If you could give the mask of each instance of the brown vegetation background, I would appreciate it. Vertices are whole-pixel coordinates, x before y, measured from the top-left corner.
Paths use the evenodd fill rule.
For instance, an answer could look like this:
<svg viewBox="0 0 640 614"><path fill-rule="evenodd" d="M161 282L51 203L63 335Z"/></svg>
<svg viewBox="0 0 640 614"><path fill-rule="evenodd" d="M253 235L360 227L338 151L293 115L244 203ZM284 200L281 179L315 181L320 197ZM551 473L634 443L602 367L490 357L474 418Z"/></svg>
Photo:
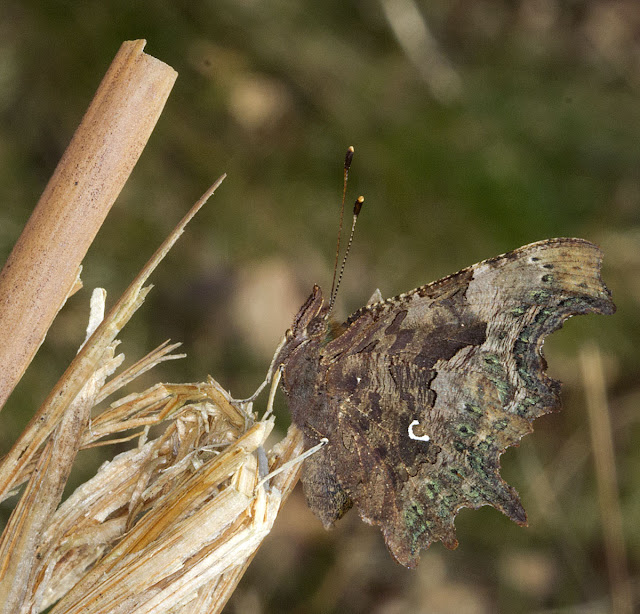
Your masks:
<svg viewBox="0 0 640 614"><path fill-rule="evenodd" d="M121 338L130 363L167 338L183 341L188 358L153 371L136 389L157 381L201 381L210 373L237 397L248 396L261 381L279 339L314 283L330 286L344 153L349 144L357 148L348 193L367 198L338 306L343 317L363 304L377 286L388 297L528 242L555 236L581 236L602 245L605 255L603 275L619 308L616 316L573 319L544 346L552 374L563 381L564 412L538 420L534 434L503 456L503 475L520 493L531 525L521 530L494 510L462 511L457 521L460 547L453 553L436 544L424 556L418 571L405 571L387 556L380 534L350 513L331 534L324 531L296 491L227 608L228 612L372 612L378 614L416 612L609 611L611 588L607 565L612 556L625 565L637 593L640 559L640 351L640 5L634 0L415 1L393 0L270 2L247 0L72 3L59 0L6 0L0 6L0 260L5 260L122 40L147 38L146 52L178 69L178 81L148 147L84 262L84 289L70 299L0 419L0 454L8 448L72 358L84 335L90 288L103 286L114 301L195 199L223 171L229 177L154 276L155 288ZM579 355L589 339L600 348L608 392L626 551L607 552L603 528L610 520L597 485L595 463L601 451L592 445ZM82 451L76 482L86 479L112 450ZM289 418L281 405L277 420L283 433ZM12 501L0 507L1 522L6 521Z"/></svg>

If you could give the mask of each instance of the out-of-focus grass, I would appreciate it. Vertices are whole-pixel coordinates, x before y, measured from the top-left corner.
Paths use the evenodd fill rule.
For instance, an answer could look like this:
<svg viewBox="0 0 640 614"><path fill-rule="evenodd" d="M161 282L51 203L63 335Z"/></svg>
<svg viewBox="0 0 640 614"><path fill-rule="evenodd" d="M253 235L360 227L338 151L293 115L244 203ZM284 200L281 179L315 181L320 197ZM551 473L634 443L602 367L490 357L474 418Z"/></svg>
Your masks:
<svg viewBox="0 0 640 614"><path fill-rule="evenodd" d="M122 39L147 38L147 52L171 64L181 74L160 123L130 181L85 261L85 287L105 286L112 297L118 295L187 208L221 171L230 176L154 278L155 289L125 335L126 354L132 361L168 337L183 341L190 358L165 368L166 380L199 381L209 372L237 396L248 395L261 380L277 341L314 282L329 286L344 149L356 146L349 194L367 197L338 306L343 316L360 306L378 285L385 296L407 290L479 260L543 237L577 235L599 242L605 251L604 276L620 309L615 316L573 319L545 344L551 373L564 381L564 412L538 420L535 433L504 457L504 476L521 492L531 526L521 530L494 511L462 512L457 523L461 547L452 553L437 545L425 554L418 572L405 572L389 559L378 533L349 514L334 533L326 534L298 496L290 500L231 603L230 611L294 612L527 611L585 604L606 612L609 589L590 438L577 354L582 342L594 339L604 355L629 565L637 582L640 509L639 347L640 253L640 6L632 0L561 3L554 0L431 2L257 2L251 0L73 3L5 0L0 9L0 255L4 261ZM71 298L2 416L0 450L4 451L63 370L81 340L87 294ZM442 100L427 31L461 88ZM414 14L406 31L392 15Z"/></svg>

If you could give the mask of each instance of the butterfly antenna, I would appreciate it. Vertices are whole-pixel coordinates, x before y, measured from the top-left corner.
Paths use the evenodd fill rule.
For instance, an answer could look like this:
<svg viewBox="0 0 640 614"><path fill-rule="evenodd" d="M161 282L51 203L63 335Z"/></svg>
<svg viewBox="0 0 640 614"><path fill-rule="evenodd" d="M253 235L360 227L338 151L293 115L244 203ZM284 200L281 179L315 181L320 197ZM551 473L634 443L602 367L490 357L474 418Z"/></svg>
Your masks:
<svg viewBox="0 0 640 614"><path fill-rule="evenodd" d="M332 284L330 296L333 296L336 284L336 277L339 258L341 238L343 223L346 192L349 171L354 154L354 147L350 146L347 151L345 156L343 180L343 193L342 197L340 218L335 260Z"/></svg>
<svg viewBox="0 0 640 614"><path fill-rule="evenodd" d="M327 314L328 317L333 307L339 287L342 280L345 267L348 256L353 240L355 232L356 223L364 202L364 197L359 195L354 204L352 225L347 246L335 287L332 291L329 307Z"/></svg>

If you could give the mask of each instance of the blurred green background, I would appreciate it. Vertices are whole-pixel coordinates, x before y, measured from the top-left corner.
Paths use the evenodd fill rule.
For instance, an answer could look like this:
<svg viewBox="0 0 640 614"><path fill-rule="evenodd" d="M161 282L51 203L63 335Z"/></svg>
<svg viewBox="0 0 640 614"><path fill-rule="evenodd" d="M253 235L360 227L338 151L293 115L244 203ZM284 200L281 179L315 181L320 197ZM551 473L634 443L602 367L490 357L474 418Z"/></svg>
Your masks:
<svg viewBox="0 0 640 614"><path fill-rule="evenodd" d="M122 41L145 37L146 52L174 66L180 76L149 144L84 262L84 290L70 299L1 417L0 451L4 453L75 354L84 334L91 287L103 286L113 302L191 204L222 171L229 177L152 278L155 290L121 336L129 364L166 339L181 340L189 357L147 374L135 389L161 381L201 381L209 372L237 397L248 396L262 380L275 346L314 282L330 287L345 147L355 145L348 201L361 193L367 197L336 312L342 317L361 306L377 286L388 297L523 244L552 236L581 236L602 245L605 255L603 275L619 308L616 316L576 318L545 343L551 375L563 380L564 412L537 420L534 434L503 456L503 475L519 492L529 515L529 529L518 528L495 510L462 511L456 522L460 546L452 553L437 544L424 554L417 572L401 568L387 555L379 531L361 523L353 511L329 534L309 512L299 491L290 499L227 608L228 612L362 613L610 612L611 585L600 504L578 355L589 339L601 348L607 380L626 548L612 554L627 570L636 594L640 588L640 430L639 426L640 258L640 4L635 0L298 1L219 0L214 2L106 0L100 3L4 0L0 6L0 257L5 260ZM86 479L109 451L85 452L76 480ZM277 420L284 431L289 419L280 406ZM4 520L10 512L11 500L0 508Z"/></svg>

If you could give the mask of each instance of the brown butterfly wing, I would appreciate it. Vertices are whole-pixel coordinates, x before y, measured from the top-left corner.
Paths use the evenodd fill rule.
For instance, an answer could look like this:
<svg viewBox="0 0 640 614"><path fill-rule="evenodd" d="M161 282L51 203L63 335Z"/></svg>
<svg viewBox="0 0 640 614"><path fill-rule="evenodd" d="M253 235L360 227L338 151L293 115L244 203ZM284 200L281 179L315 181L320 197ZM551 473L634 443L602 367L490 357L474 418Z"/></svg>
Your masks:
<svg viewBox="0 0 640 614"><path fill-rule="evenodd" d="M389 550L402 565L415 566L421 549L438 540L455 548L454 517L461 507L494 506L522 525L527 518L514 489L499 477L499 456L532 430L531 420L559 407L559 383L547 377L541 350L544 337L560 327L569 316L590 313L613 313L615 308L600 277L601 252L594 244L578 239L556 239L536 243L478 264L446 278L384 302L362 308L347 320L345 332L322 349L318 365L325 411L306 413L304 429L309 441L326 435L330 443L307 461L303 479L310 506L329 525L354 503L365 521L381 526Z"/></svg>

